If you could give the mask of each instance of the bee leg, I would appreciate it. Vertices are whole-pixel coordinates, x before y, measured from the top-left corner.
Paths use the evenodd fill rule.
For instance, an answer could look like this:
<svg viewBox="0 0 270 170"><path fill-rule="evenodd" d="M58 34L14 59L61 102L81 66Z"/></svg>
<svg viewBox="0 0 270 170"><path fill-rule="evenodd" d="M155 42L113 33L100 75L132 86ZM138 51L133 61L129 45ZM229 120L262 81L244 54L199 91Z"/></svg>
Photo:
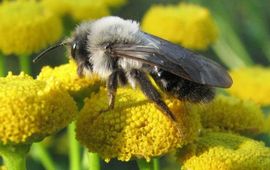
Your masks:
<svg viewBox="0 0 270 170"><path fill-rule="evenodd" d="M118 71L114 71L109 77L107 82L108 96L109 100L109 104L108 108L104 109L101 110L100 113L105 112L106 112L113 109L114 107L116 93L117 91L118 83L117 79Z"/></svg>
<svg viewBox="0 0 270 170"><path fill-rule="evenodd" d="M139 70L135 69L133 69L130 73L130 74L136 81L139 84L142 91L148 98L152 101L165 113L174 121L176 120L175 116L173 114L165 103L161 98L161 96L157 90L151 83L149 79L145 73Z"/></svg>
<svg viewBox="0 0 270 170"><path fill-rule="evenodd" d="M118 81L120 85L121 86L125 86L128 82L125 72L124 73L123 69L119 69L117 76L118 77Z"/></svg>

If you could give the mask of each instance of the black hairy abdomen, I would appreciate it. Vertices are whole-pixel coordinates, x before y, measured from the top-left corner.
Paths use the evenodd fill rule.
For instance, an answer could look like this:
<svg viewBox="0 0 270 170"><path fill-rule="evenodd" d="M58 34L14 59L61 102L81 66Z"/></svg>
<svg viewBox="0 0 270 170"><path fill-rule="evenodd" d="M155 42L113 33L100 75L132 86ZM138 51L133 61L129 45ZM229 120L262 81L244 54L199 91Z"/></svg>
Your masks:
<svg viewBox="0 0 270 170"><path fill-rule="evenodd" d="M179 99L179 100L193 102L195 103L200 102L206 102L210 101L214 98L215 94L214 90L213 88L206 85L199 84L185 79L183 78L161 69L154 69L150 71L150 74L158 86L164 91L170 95L171 95Z"/></svg>

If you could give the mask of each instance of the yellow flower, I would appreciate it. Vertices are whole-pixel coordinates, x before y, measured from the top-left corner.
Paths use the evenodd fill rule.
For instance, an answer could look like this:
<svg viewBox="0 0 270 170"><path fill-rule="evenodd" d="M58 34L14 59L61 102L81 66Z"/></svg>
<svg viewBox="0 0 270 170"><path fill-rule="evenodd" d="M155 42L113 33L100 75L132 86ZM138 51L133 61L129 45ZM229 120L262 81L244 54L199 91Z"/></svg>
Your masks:
<svg viewBox="0 0 270 170"><path fill-rule="evenodd" d="M54 133L68 125L74 118L77 112L76 104L66 91L55 88L48 85L43 81L35 80L25 74L21 73L18 77L9 73L9 75L4 78L0 78L0 141L4 144L10 143L14 144L31 143L41 139L53 133Z"/></svg>
<svg viewBox="0 0 270 170"><path fill-rule="evenodd" d="M192 152L186 152L187 156L183 163L182 170L186 170L190 169L195 170L252 170L258 169L263 170L268 170L270 166L270 148L265 147L264 143L253 140L248 138L226 133L207 133L198 139L198 140L193 146L189 146L193 149L188 150Z"/></svg>
<svg viewBox="0 0 270 170"><path fill-rule="evenodd" d="M0 170L6 170L8 169L4 166L0 166Z"/></svg>
<svg viewBox="0 0 270 170"><path fill-rule="evenodd" d="M77 67L76 63L72 60L70 60L68 64L65 64L54 68L48 67L50 66L43 67L40 73L36 79L45 81L53 86L56 86L66 90L70 92L70 94L74 97L81 97L86 95L89 96L90 92L98 90L99 86L101 82L97 75L93 75L80 78L77 73Z"/></svg>
<svg viewBox="0 0 270 170"><path fill-rule="evenodd" d="M43 0L43 5L47 8L51 10L60 15L69 15L71 16L76 20L82 21L80 20L95 19L104 16L109 15L109 12L108 7L103 1L87 0L78 0L74 1L68 0L57 0L59 1L51 0Z"/></svg>
<svg viewBox="0 0 270 170"><path fill-rule="evenodd" d="M261 105L269 105L270 103L270 96L269 98L270 90L270 68L266 68L258 66L253 66L255 67L242 68L231 71L231 75L234 81L232 87L228 90L231 94L243 99L253 100L255 102Z"/></svg>
<svg viewBox="0 0 270 170"><path fill-rule="evenodd" d="M76 132L78 140L89 149L89 151L98 153L107 161L113 158L117 158L123 161L127 161L134 157L144 158L148 160L152 157L162 155L174 149L190 142L196 137L200 126L198 115L193 113L185 112L180 101L167 99L166 102L177 118L177 123L174 122L166 115L156 108L155 104L147 100L140 90L136 90L128 88L119 88L117 92L116 101L114 110L102 113L98 113L102 110L108 107L107 100L107 93L103 88L97 94L93 95L89 99L85 100L85 104L78 118Z"/></svg>
<svg viewBox="0 0 270 170"><path fill-rule="evenodd" d="M215 24L209 11L205 8L196 5L184 3L180 3L179 5L172 6L166 6L158 5L151 7L149 11L145 15L142 22L142 26L143 30L150 33L175 43L178 43L187 48L198 49L205 49L212 43L217 39L217 28Z"/></svg>
<svg viewBox="0 0 270 170"><path fill-rule="evenodd" d="M66 15L70 9L71 8L69 4L68 5L67 0L42 0L41 2L44 7L45 8L49 9L51 11L55 14L61 16Z"/></svg>
<svg viewBox="0 0 270 170"><path fill-rule="evenodd" d="M33 1L11 1L13 2L2 3L0 6L0 49L3 53L8 54L14 53L17 54L30 54L36 52L59 39L62 33L62 27L60 19L48 11L44 9L40 3Z"/></svg>
<svg viewBox="0 0 270 170"><path fill-rule="evenodd" d="M222 130L222 131L226 130L235 132L240 133L248 134L252 133L256 134L264 132L264 113L260 110L259 106L254 103L250 101L246 101L235 97L230 96L218 95L213 101L207 104L194 106L192 111L198 113L201 117L202 126L205 128L209 128L217 130Z"/></svg>

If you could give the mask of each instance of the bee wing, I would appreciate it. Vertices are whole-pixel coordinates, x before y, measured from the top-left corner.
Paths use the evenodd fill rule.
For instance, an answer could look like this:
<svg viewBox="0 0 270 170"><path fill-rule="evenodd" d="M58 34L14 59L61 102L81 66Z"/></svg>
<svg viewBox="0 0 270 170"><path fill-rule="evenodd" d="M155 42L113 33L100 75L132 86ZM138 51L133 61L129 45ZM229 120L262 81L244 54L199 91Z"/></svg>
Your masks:
<svg viewBox="0 0 270 170"><path fill-rule="evenodd" d="M133 59L138 60L150 65L158 67L174 74L189 80L200 84L212 86L217 87L230 87L232 83L232 79L225 69L220 65L213 61L201 55L195 53L158 37L142 32L143 37L146 45L121 44L117 44L112 46L112 51L113 55L120 57L124 57Z"/></svg>

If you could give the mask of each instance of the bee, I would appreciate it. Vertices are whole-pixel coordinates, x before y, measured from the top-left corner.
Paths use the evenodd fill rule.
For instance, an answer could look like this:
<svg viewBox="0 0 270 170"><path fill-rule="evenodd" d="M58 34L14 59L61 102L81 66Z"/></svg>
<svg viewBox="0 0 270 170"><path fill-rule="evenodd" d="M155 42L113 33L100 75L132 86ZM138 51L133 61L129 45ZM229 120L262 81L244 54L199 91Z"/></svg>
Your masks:
<svg viewBox="0 0 270 170"><path fill-rule="evenodd" d="M232 80L230 76L222 66L211 60L201 55L156 36L143 32L140 28L137 22L130 20L125 20L119 17L109 16L93 21L89 21L78 25L71 37L58 44L47 49L35 58L34 62L41 58L45 54L50 51L62 46L67 46L70 50L71 57L77 62L77 71L79 76L87 75L92 73L96 73L103 79L107 81L109 103L108 107L102 111L107 111L114 108L115 98L118 86L129 83L132 87L139 86L141 90L148 99L153 102L171 119L175 121L175 117L163 100L161 95L157 89L151 82L149 78L151 76L162 92L166 93L180 100L196 103L203 102L207 102L213 99L215 95L214 87L229 88L232 84Z"/></svg>

